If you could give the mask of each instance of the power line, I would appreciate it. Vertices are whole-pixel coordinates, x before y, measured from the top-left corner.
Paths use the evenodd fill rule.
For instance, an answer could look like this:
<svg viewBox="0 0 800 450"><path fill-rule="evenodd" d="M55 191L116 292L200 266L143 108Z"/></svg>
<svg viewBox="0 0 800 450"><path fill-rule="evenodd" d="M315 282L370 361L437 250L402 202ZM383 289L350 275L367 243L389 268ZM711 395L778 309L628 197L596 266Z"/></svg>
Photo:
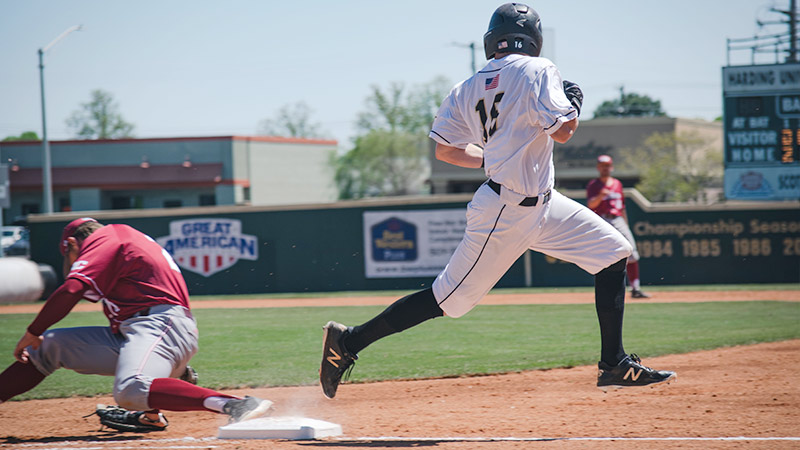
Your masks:
<svg viewBox="0 0 800 450"><path fill-rule="evenodd" d="M768 25L788 25L788 32L776 34L761 35L745 38L727 38L727 65L730 66L731 51L749 50L751 54L751 63L755 65L755 55L759 53L775 53L777 62L780 54L787 54L784 63L798 62L797 13L797 0L790 0L788 9L783 10L772 7L769 11L786 16L784 19L765 21L757 19L756 23L760 29Z"/></svg>

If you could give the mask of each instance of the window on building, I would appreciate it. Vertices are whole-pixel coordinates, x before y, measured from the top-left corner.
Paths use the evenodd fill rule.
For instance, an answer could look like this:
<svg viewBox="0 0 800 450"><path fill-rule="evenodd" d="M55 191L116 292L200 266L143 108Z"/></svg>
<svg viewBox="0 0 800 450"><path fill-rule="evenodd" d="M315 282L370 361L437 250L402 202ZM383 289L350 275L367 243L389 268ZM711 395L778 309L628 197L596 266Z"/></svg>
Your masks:
<svg viewBox="0 0 800 450"><path fill-rule="evenodd" d="M181 207L182 205L182 201L178 199L172 199L168 200L164 200L163 203L163 207L166 208L174 208Z"/></svg>
<svg viewBox="0 0 800 450"><path fill-rule="evenodd" d="M215 194L201 194L199 197L199 206L212 206L216 205L216 201Z"/></svg>
<svg viewBox="0 0 800 450"><path fill-rule="evenodd" d="M66 212L71 211L70 197L62 197L60 198L59 199L59 211Z"/></svg>
<svg viewBox="0 0 800 450"><path fill-rule="evenodd" d="M143 197L139 195L129 196L111 196L111 209L141 209L144 207L143 202Z"/></svg>
<svg viewBox="0 0 800 450"><path fill-rule="evenodd" d="M24 215L32 214L36 214L40 213L40 205L37 203L23 203L21 206L21 214Z"/></svg>
<svg viewBox="0 0 800 450"><path fill-rule="evenodd" d="M251 191L250 187L244 187L243 190L243 197L244 201L249 202L251 199Z"/></svg>
<svg viewBox="0 0 800 450"><path fill-rule="evenodd" d="M111 209L132 209L131 200L131 196L111 196Z"/></svg>

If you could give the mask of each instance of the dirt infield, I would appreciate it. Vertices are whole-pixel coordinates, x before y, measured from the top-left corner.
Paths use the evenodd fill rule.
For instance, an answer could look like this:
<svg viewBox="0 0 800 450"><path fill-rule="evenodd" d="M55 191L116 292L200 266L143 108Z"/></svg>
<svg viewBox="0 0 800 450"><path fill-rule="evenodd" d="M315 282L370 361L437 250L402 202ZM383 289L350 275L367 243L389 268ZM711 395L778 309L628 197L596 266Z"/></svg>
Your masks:
<svg viewBox="0 0 800 450"><path fill-rule="evenodd" d="M223 417L201 412L167 412L171 423L167 431L145 434L122 434L100 431L97 417L80 417L93 411L95 403L114 403L110 397L37 400L0 404L0 448L53 449L190 448L243 449L366 448L429 447L440 449L603 448L800 448L800 382L800 340L795 340L651 358L644 363L677 371L678 381L669 385L604 393L594 387L595 368L590 366L477 377L399 381L342 385L335 400L326 400L317 386L267 388L233 392L254 395L275 400L278 415L300 415L342 424L344 437L313 441L214 440ZM644 302L767 300L800 301L799 291L741 291L737 292L659 293ZM591 302L592 294L518 294L487 297L487 304ZM348 299L285 299L293 306L313 306L341 304L385 304L392 300L382 297ZM227 307L289 306L276 299L221 302ZM221 307L217 302L194 303L194 308ZM18 306L0 307L2 313Z"/></svg>

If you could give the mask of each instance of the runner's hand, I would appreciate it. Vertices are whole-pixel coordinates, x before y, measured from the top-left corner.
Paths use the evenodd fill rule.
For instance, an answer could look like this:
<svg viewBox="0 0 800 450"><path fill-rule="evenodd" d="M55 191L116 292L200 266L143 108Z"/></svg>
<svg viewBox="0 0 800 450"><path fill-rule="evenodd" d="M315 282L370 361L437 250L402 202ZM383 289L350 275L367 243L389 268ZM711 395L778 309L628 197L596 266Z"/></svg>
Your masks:
<svg viewBox="0 0 800 450"><path fill-rule="evenodd" d="M34 335L27 330L15 347L14 354L15 359L20 362L25 363L29 362L29 354L26 348L29 346L33 347L34 349L38 349L44 337Z"/></svg>

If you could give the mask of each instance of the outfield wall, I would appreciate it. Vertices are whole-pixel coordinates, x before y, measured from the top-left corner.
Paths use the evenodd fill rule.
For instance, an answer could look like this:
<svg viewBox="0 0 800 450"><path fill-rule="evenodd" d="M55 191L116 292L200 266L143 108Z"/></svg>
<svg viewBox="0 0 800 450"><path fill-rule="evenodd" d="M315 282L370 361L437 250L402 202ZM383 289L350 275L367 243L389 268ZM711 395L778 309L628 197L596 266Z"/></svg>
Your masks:
<svg viewBox="0 0 800 450"><path fill-rule="evenodd" d="M74 218L89 215L104 223L126 223L148 234L164 246L181 267L192 295L402 289L412 290L429 286L459 241L465 225L465 207L470 195L451 195L344 202L332 204L279 207L242 207L228 206L176 209L108 211L78 214L29 215L32 260L61 268L57 244L62 227ZM643 285L731 283L800 283L800 206L797 202L724 204L710 206L652 205L634 190L627 190L630 223L639 245ZM497 287L552 286L591 286L593 278L575 266L530 251L514 264ZM583 192L564 192L582 202Z"/></svg>

